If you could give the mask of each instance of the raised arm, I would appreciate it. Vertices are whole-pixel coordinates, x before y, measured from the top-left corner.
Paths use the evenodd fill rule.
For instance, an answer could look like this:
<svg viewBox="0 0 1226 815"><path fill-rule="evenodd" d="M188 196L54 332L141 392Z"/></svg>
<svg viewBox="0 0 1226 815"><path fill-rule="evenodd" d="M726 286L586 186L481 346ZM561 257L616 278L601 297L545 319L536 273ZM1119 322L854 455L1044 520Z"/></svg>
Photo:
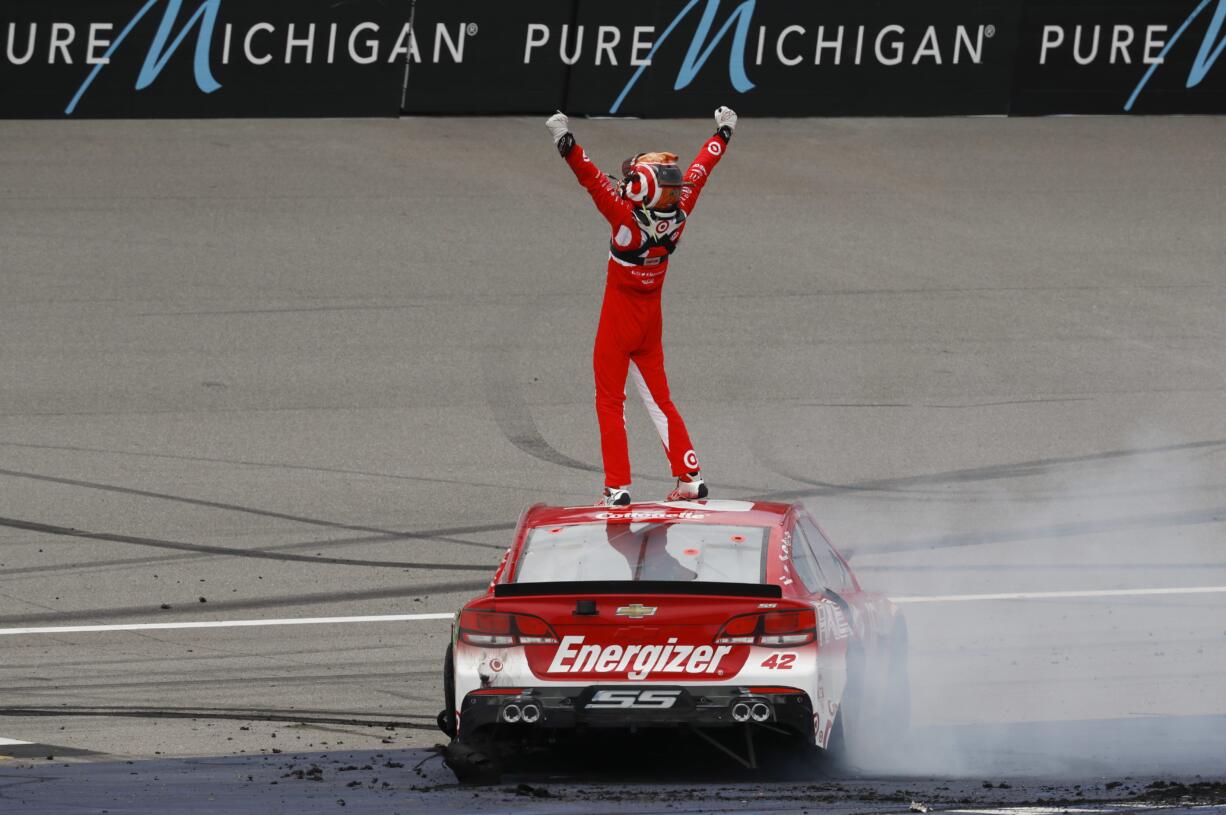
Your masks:
<svg viewBox="0 0 1226 815"><path fill-rule="evenodd" d="M570 131L567 117L559 112L547 120L546 125L550 131L559 153L565 160L579 182L588 192L597 208L610 224L612 240L621 249L636 249L641 241L641 234L634 218L632 205L619 195L613 182L592 163L581 146L576 143L573 135Z"/></svg>
<svg viewBox="0 0 1226 815"><path fill-rule="evenodd" d="M717 130L704 144L686 172L684 178L685 185L679 206L687 215L691 213L696 205L698 198L711 173L722 157L729 143L737 122L737 114L729 108L721 106L714 113Z"/></svg>

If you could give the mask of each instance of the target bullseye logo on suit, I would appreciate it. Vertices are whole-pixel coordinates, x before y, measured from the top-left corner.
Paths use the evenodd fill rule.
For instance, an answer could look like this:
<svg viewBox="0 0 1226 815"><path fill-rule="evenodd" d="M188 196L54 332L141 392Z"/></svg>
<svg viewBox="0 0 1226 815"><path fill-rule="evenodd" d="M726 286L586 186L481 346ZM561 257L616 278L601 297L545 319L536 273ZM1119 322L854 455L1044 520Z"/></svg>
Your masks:
<svg viewBox="0 0 1226 815"><path fill-rule="evenodd" d="M582 147L575 142L554 141L564 159L610 227L609 252L604 299L592 359L596 384L596 412L600 432L606 506L625 506L632 481L627 437L625 408L627 380L632 380L661 441L673 475L678 476L699 471L698 460L683 420L671 396L664 365L663 320L659 292L680 236L736 121L707 138L684 174L672 153L640 153L622 163L622 184L615 184L590 162L580 158ZM662 195L664 190L675 194L670 200Z"/></svg>

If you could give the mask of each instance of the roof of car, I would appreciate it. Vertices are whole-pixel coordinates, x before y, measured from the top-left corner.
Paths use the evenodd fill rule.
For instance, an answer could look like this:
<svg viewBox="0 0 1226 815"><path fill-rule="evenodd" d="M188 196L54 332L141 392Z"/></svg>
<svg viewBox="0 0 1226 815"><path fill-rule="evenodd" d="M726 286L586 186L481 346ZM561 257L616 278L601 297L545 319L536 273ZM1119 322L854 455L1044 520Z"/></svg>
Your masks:
<svg viewBox="0 0 1226 815"><path fill-rule="evenodd" d="M536 505L527 511L523 522L529 527L589 523L612 520L696 522L733 525L772 526L781 524L793 505L782 503L733 500L685 501L637 503L622 507L587 506L563 507Z"/></svg>

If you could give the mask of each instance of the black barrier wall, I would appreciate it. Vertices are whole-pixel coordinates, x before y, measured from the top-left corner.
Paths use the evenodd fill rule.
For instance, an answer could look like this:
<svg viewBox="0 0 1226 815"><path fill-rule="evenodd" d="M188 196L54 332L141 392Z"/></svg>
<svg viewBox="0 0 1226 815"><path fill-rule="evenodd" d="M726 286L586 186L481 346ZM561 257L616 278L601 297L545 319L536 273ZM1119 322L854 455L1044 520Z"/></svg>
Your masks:
<svg viewBox="0 0 1226 815"><path fill-rule="evenodd" d="M1226 0L1024 0L1019 49L1010 111L1020 115L1067 113L1226 113L1226 64L1214 70L1214 63L1222 51Z"/></svg>
<svg viewBox="0 0 1226 815"><path fill-rule="evenodd" d="M499 35L495 45L473 42L472 62L410 69L405 112L477 111L457 90L493 81L501 92L497 104L504 110L543 110L540 106L515 105L526 91L535 103L537 89L568 113L595 115L704 116L720 104L729 104L748 115L898 115L1007 112L1019 8L1017 0L949 0L928 6L905 0L857 0L841 3L697 0L575 0L566 4L460 2L458 12L441 0L417 0L417 16L432 21L461 18L489 31L482 14L496 15Z"/></svg>
<svg viewBox="0 0 1226 815"><path fill-rule="evenodd" d="M1226 68L1215 67L1226 45L1226 0L872 0L348 0L5 0L1 5L0 116L193 116L392 115L404 113L543 113L558 109L578 115L704 116L721 103L748 115L783 116L1107 113L1226 113Z"/></svg>
<svg viewBox="0 0 1226 815"><path fill-rule="evenodd" d="M108 117L338 115L397 115L406 58L413 45L409 32L409 6L377 0L164 0L3 0L0 27L6 46L0 66L0 108L6 116L103 116Z"/></svg>

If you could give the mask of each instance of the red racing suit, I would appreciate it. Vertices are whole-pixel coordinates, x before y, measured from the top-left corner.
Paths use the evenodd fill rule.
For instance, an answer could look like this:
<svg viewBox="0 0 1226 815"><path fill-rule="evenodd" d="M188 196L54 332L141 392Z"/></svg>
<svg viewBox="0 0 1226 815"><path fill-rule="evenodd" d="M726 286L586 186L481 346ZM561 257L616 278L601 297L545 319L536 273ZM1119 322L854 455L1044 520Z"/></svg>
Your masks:
<svg viewBox="0 0 1226 815"><path fill-rule="evenodd" d="M704 144L684 175L685 185L678 208L670 212L653 212L637 207L619 194L614 183L591 162L583 149L576 143L565 156L568 164L611 227L610 255L607 268L607 279L594 348L595 402L600 434L606 487L621 487L631 483L624 410L627 373L631 375L660 436L675 477L699 470L698 460L682 418L670 396L663 360L661 292L669 261L706 181L727 147L728 139L719 131Z"/></svg>

